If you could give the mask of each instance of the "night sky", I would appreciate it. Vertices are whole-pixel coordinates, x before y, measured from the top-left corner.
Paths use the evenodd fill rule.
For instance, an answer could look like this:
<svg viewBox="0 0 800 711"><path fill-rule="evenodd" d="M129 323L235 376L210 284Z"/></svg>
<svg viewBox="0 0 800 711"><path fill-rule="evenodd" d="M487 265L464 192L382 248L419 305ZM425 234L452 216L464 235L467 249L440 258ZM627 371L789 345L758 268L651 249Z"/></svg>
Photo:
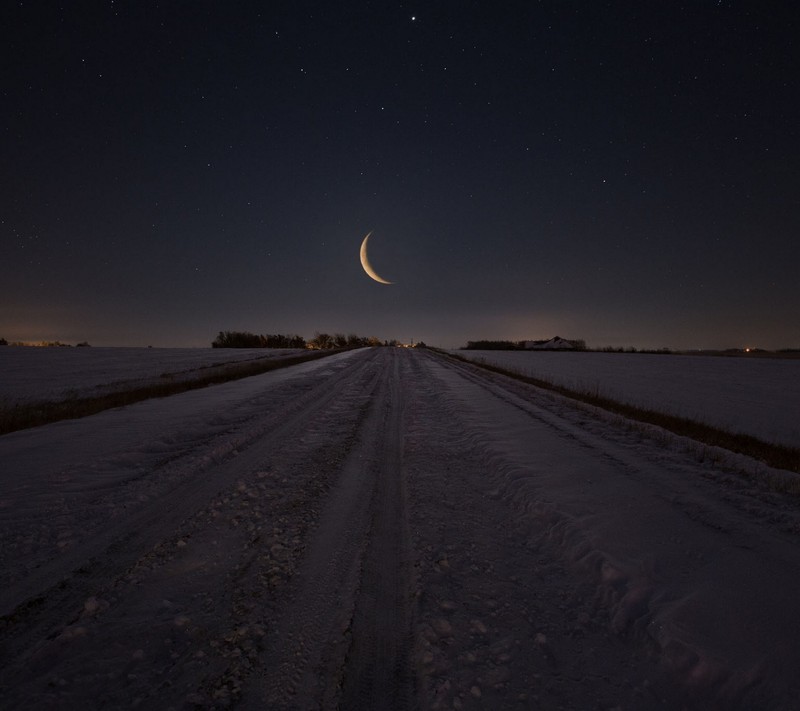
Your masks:
<svg viewBox="0 0 800 711"><path fill-rule="evenodd" d="M93 345L208 346L219 330L285 333L343 332L454 348L476 339L583 338L590 345L653 348L800 347L800 15L795 2L625 1L353 3L118 0L114 2L5 2L1 11L0 336L10 340L88 341ZM371 231L369 260L390 286L371 281L359 265L359 243Z"/></svg>

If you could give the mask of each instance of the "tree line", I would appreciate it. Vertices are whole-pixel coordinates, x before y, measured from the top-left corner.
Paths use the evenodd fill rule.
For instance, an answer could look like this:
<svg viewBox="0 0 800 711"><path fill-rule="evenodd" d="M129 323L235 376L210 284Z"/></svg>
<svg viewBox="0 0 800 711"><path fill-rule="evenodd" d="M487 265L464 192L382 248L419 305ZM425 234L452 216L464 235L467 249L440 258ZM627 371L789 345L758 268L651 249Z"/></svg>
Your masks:
<svg viewBox="0 0 800 711"><path fill-rule="evenodd" d="M461 350L527 350L539 346L543 346L549 342L544 340L538 341L521 341L499 340L477 340L468 342ZM581 339L561 339L557 337L553 339L563 343L554 349L587 350L586 342Z"/></svg>
<svg viewBox="0 0 800 711"><path fill-rule="evenodd" d="M29 347L72 347L71 344L61 342L57 340L53 341L28 342L22 341L14 341L10 342L4 338L0 338L0 346ZM76 343L76 347L87 347L91 345L87 342Z"/></svg>
<svg viewBox="0 0 800 711"><path fill-rule="evenodd" d="M522 348L522 342L501 340L479 340L475 341L468 341L464 349L467 350L518 350Z"/></svg>
<svg viewBox="0 0 800 711"><path fill-rule="evenodd" d="M260 335L244 331L221 331L211 344L213 348L306 348L306 340L300 335L271 334Z"/></svg>
<svg viewBox="0 0 800 711"><path fill-rule="evenodd" d="M317 332L312 339L308 340L299 335L272 334L260 335L245 331L220 331L212 343L212 348L292 348L299 349L303 348L318 349L353 348L372 346L396 345L396 341L382 341L376 337L363 337L353 333L348 334L338 333L331 334Z"/></svg>

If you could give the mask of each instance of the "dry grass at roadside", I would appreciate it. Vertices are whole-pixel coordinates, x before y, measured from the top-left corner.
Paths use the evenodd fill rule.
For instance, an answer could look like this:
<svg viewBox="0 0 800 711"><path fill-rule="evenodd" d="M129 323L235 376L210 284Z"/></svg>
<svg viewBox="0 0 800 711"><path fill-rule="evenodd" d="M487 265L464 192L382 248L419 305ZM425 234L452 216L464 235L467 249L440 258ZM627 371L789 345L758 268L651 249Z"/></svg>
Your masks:
<svg viewBox="0 0 800 711"><path fill-rule="evenodd" d="M128 405L148 399L164 397L217 384L260 374L338 353L340 349L315 351L285 358L255 360L215 367L195 378L176 381L170 380L165 373L163 381L96 396L70 398L65 400L27 403L0 408L0 435L66 419L75 419L95 414L108 409Z"/></svg>
<svg viewBox="0 0 800 711"><path fill-rule="evenodd" d="M656 426L680 436L686 437L711 447L718 447L756 459L770 467L800 473L800 449L767 442L747 434L730 432L705 423L620 402L594 392L575 390L488 363L465 358L455 354L438 351L441 355L491 371L605 410L629 419ZM788 482L780 489L788 491L798 487Z"/></svg>

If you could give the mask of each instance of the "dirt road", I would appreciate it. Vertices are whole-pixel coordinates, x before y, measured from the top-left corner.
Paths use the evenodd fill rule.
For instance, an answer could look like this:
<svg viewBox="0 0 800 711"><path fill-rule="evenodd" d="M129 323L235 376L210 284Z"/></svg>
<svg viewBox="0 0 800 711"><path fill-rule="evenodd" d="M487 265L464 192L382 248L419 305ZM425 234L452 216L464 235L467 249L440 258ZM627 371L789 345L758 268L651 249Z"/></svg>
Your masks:
<svg viewBox="0 0 800 711"><path fill-rule="evenodd" d="M0 589L0 696L3 708L502 709L791 708L800 691L794 670L800 662L800 622L792 607L800 581L800 520L796 502L767 490L664 437L659 444L636 429L519 383L426 351L380 348L351 352L277 372L97 415L0 437L0 540L4 581Z"/></svg>

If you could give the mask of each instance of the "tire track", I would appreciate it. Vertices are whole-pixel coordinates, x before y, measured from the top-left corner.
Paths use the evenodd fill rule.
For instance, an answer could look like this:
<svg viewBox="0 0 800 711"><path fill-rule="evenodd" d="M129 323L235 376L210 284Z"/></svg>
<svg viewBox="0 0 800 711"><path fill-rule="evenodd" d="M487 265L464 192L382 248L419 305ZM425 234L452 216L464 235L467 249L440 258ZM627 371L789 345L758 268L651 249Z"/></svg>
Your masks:
<svg viewBox="0 0 800 711"><path fill-rule="evenodd" d="M412 692L408 664L410 641L407 538L404 534L403 486L401 480L402 440L402 415L398 351L380 349L381 370L369 388L369 405L359 429L359 436L343 466L336 487L330 493L305 558L287 596L287 604L279 611L260 665L261 671L243 695L242 708L299 709L328 708L410 708Z"/></svg>
<svg viewBox="0 0 800 711"><path fill-rule="evenodd" d="M763 497L757 487L730 489L724 477L680 452L658 448L629 436L615 423L600 420L536 393L431 356L423 363L430 378L438 380L440 397L464 433L471 432L477 447L471 458L482 464L491 487L484 494L508 507L509 522L549 557L562 564L578 585L590 585L597 612L607 617L606 630L655 655L658 665L647 680L647 695L656 706L666 697L685 708L783 708L784 700L796 696L796 682L790 670L796 651L797 625L781 612L791 607L791 580L800 580L796 530L777 531L774 522L790 516L788 497ZM745 626L734 623L738 619L758 620Z"/></svg>
<svg viewBox="0 0 800 711"><path fill-rule="evenodd" d="M382 404L385 436L377 443L376 464L371 473L376 481L368 548L362 567L362 579L352 625L353 641L348 655L340 707L347 709L383 709L393 711L416 708L416 691L410 661L413 639L411 624L411 559L408 528L407 497L403 456L405 432L405 404L402 385L408 372L409 353L396 350L392 355L391 372L387 369L388 385L384 385L386 395Z"/></svg>
<svg viewBox="0 0 800 711"><path fill-rule="evenodd" d="M257 421L248 420L234 432L228 431L216 442L207 443L215 455L189 448L148 473L147 477L158 484L159 493L123 517L112 517L102 529L92 531L74 552L52 560L26 579L3 593L2 643L3 683L9 683L17 670L24 670L29 659L35 656L77 619L82 617L84 604L100 590L110 588L160 545L167 548L184 522L203 510L226 490L240 486L263 470L263 465L289 443L301 438L314 418L325 418L326 412L335 408L349 391L363 400L364 380L374 378L376 353L365 351L328 374L304 379L300 393L295 386L292 399L280 399Z"/></svg>
<svg viewBox="0 0 800 711"><path fill-rule="evenodd" d="M443 387L432 387L415 392L414 416L410 424L408 460L412 528L422 594L416 623L421 694L428 709L537 708L548 709L625 708L649 709L667 708L647 685L655 666L639 646L608 637L604 610L595 604L592 585L573 575L560 552L550 545L539 518L520 512L518 497L508 497L499 484L508 467L485 431L465 426L458 404ZM430 385L438 360L419 358L420 381Z"/></svg>

